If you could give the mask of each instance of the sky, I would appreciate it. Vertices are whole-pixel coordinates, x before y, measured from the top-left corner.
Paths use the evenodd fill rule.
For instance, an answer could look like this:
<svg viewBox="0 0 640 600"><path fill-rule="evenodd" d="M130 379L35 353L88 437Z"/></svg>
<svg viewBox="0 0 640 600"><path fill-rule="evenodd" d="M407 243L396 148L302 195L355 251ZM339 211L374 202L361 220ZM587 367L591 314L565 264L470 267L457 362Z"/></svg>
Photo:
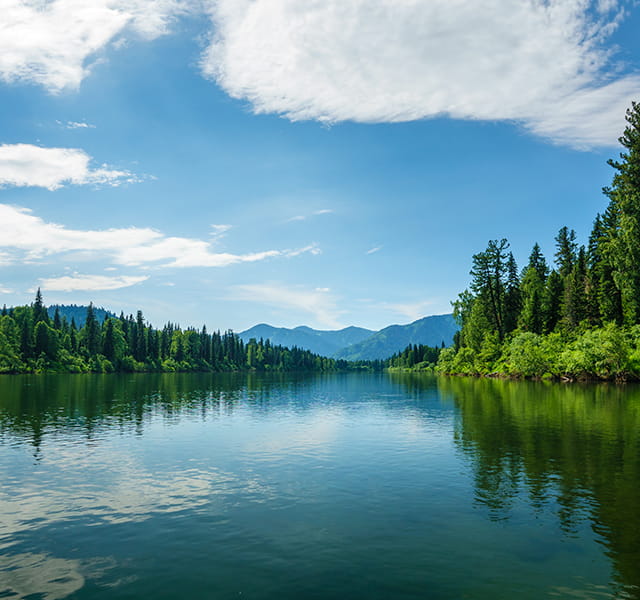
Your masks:
<svg viewBox="0 0 640 600"><path fill-rule="evenodd" d="M566 224L586 243L594 216L607 206L601 190L613 177L607 159L618 157L626 107L640 99L640 5L628 0L270 0L0 0L0 306L30 303L39 286L47 304L93 303L126 314L142 309L150 323L242 330L258 323L331 329L354 325L373 329L452 311L450 303L468 285L472 254L484 250L489 239L507 238L521 268L536 241L551 261L556 231Z"/></svg>

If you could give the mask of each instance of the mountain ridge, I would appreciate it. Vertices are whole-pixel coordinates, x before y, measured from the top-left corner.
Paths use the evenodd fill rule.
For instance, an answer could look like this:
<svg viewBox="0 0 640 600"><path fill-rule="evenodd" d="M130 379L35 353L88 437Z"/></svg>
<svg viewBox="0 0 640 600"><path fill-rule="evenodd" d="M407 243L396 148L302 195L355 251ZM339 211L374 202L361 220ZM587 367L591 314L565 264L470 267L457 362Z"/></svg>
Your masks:
<svg viewBox="0 0 640 600"><path fill-rule="evenodd" d="M318 330L302 325L292 328L277 327L264 323L256 325L238 334L241 339L246 342L250 339L269 339L271 343L291 347L303 348L322 355L349 360L370 360L385 359L404 349L410 344L420 344L432 346L451 345L458 326L451 314L427 316L405 325L394 324L377 331L351 326L338 330Z"/></svg>

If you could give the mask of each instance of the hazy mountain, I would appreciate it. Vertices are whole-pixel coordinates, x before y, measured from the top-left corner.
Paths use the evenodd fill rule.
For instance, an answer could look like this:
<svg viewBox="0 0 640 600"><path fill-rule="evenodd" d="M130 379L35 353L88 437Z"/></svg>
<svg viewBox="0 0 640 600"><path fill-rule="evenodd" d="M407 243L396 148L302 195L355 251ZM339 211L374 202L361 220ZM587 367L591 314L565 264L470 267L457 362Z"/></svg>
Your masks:
<svg viewBox="0 0 640 600"><path fill-rule="evenodd" d="M324 356L331 356L346 347L359 343L375 333L371 330L355 327L349 327L335 331L316 330L305 326L301 326L291 329L274 327L267 324L260 324L238 334L240 338L247 343L251 338L269 340L272 344L305 349Z"/></svg>
<svg viewBox="0 0 640 600"><path fill-rule="evenodd" d="M50 318L53 319L57 307L61 318L65 317L70 324L73 317L78 328L84 326L88 306L84 305L51 305L47 307L47 311ZM117 315L103 308L94 307L94 312L99 323L101 323L108 317L115 318Z"/></svg>
<svg viewBox="0 0 640 600"><path fill-rule="evenodd" d="M365 360L384 359L405 348L410 344L421 344L439 347L443 342L447 346L452 345L453 337L458 328L451 314L426 317L407 325L392 325L377 332L362 328L350 327L336 331L324 331L302 326L291 329L274 327L267 324L259 324L239 334L240 338L245 342L252 338L270 340L272 344L307 349L322 355L351 360Z"/></svg>
<svg viewBox="0 0 640 600"><path fill-rule="evenodd" d="M381 330L363 341L342 349L333 356L349 360L367 360L384 359L405 348L410 344L420 344L432 346L440 346L444 341L445 347L452 344L454 335L459 328L451 314L425 317L407 325L392 325Z"/></svg>

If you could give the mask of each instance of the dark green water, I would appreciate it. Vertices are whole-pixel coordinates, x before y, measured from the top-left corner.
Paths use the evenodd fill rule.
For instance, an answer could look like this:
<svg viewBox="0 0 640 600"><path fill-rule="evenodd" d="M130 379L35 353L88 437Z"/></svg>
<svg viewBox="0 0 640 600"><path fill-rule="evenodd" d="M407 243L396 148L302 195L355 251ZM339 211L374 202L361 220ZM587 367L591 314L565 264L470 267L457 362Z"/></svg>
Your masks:
<svg viewBox="0 0 640 600"><path fill-rule="evenodd" d="M266 378L199 375L140 375L136 376L5 376L0 378L0 598L53 599L275 598L280 599L446 599L639 598L640 590L640 387L587 386L377 375Z"/></svg>

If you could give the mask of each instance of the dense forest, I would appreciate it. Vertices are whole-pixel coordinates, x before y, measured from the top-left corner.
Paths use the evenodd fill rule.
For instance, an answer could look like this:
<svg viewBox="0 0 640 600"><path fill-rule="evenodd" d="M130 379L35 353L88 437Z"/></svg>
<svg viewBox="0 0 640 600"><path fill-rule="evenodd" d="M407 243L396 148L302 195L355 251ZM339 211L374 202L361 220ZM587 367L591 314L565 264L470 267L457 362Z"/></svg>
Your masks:
<svg viewBox="0 0 640 600"><path fill-rule="evenodd" d="M441 373L481 375L496 374L530 377L565 378L640 379L640 104L634 102L626 114L627 127L619 140L623 147L620 159L608 161L615 171L611 185L603 190L608 200L606 211L596 216L587 246L577 244L575 231L564 226L557 235L553 266L549 265L538 244L534 245L525 268L519 271L506 239L490 241L484 251L473 256L470 287L453 303L455 316L461 327L453 347L441 351L437 368Z"/></svg>
<svg viewBox="0 0 640 600"><path fill-rule="evenodd" d="M271 345L269 341L251 339L246 344L232 331L208 333L205 326L200 330L189 328L184 330L170 322L161 329L155 329L146 322L141 311L135 316L122 314L117 319L102 311L106 317L101 323L92 304L87 308L83 326L78 327L74 318L61 317L57 306L51 319L39 289L32 305L3 309L0 318L0 373L87 372L163 372L216 371L221 372L244 371L254 372L311 371L325 372L356 369L377 370L384 368L382 361L366 362L350 362L322 357L307 350Z"/></svg>

